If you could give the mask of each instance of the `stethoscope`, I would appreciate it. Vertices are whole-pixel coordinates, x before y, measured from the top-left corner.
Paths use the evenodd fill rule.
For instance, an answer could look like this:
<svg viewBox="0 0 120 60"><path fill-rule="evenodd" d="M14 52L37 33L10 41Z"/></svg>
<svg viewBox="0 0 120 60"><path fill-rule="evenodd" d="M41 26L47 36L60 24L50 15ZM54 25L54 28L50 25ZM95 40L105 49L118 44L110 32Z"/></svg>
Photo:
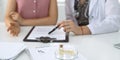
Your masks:
<svg viewBox="0 0 120 60"><path fill-rule="evenodd" d="M78 22L78 25L81 26L88 25L89 23L88 18L89 20L89 1L87 1L82 5L80 4L80 0L75 0L74 5L74 13L75 15L74 16ZM84 19L85 19L85 20L84 21Z"/></svg>
<svg viewBox="0 0 120 60"><path fill-rule="evenodd" d="M74 11L76 17L77 15L79 18L80 12L81 14L80 10L81 8L80 7L80 3L79 5L80 0L75 0L74 5L74 9L75 13ZM84 15L86 18L90 18L89 17L87 13L88 9L89 10L89 1L85 3L87 4L84 14Z"/></svg>

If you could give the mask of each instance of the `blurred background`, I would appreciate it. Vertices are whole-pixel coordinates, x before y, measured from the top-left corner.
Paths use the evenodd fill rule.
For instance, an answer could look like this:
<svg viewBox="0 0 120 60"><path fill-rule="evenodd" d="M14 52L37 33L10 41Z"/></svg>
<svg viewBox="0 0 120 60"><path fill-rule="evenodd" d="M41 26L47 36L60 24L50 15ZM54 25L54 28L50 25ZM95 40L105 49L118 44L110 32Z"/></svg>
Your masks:
<svg viewBox="0 0 120 60"><path fill-rule="evenodd" d="M58 16L58 22L64 19L65 19L65 9L64 11L65 7L65 0L57 0L58 4L58 10L59 16L58 14L59 18ZM0 22L4 22L5 10L6 10L7 2L9 0L0 0Z"/></svg>

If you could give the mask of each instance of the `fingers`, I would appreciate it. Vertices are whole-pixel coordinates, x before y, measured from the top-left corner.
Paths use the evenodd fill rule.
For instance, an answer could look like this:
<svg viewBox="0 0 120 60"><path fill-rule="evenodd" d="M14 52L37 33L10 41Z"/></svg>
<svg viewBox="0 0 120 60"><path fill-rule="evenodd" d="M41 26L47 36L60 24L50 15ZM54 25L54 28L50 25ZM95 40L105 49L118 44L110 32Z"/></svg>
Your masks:
<svg viewBox="0 0 120 60"><path fill-rule="evenodd" d="M15 29L13 30L11 30L9 31L12 36L18 36L19 32L19 30Z"/></svg>
<svg viewBox="0 0 120 60"><path fill-rule="evenodd" d="M11 25L12 26L8 27L7 31L13 36L18 36L18 35L20 31L19 26L16 26L15 23L10 23Z"/></svg>
<svg viewBox="0 0 120 60"><path fill-rule="evenodd" d="M15 29L13 27L15 26L14 23L10 23L10 25L7 30L8 32L13 29Z"/></svg>
<svg viewBox="0 0 120 60"><path fill-rule="evenodd" d="M66 26L64 27L63 27L65 32L71 32L72 31L70 27Z"/></svg>
<svg viewBox="0 0 120 60"><path fill-rule="evenodd" d="M60 25L59 28L61 28L68 25L68 21L63 21L58 24Z"/></svg>
<svg viewBox="0 0 120 60"><path fill-rule="evenodd" d="M14 20L18 20L18 18L16 14L12 14L14 15L11 15L12 19Z"/></svg>
<svg viewBox="0 0 120 60"><path fill-rule="evenodd" d="M19 33L17 29L15 28L8 28L8 32L13 36L18 36Z"/></svg>
<svg viewBox="0 0 120 60"><path fill-rule="evenodd" d="M56 25L59 25L59 28L62 28L64 25L64 21L61 22Z"/></svg>
<svg viewBox="0 0 120 60"><path fill-rule="evenodd" d="M13 17L17 14L16 12L12 11L11 13L10 11L10 16Z"/></svg>
<svg viewBox="0 0 120 60"><path fill-rule="evenodd" d="M10 11L10 15L13 20L16 20L14 18L16 14L15 13L13 10L11 13Z"/></svg>
<svg viewBox="0 0 120 60"><path fill-rule="evenodd" d="M57 24L61 25L58 27L61 28L63 27L65 32L71 32L74 27L74 22L71 20L65 20L67 21L63 21Z"/></svg>
<svg viewBox="0 0 120 60"><path fill-rule="evenodd" d="M10 16L14 14L13 10L11 13L10 11Z"/></svg>
<svg viewBox="0 0 120 60"><path fill-rule="evenodd" d="M13 11L9 13L11 14L9 15L14 15L18 13Z"/></svg>
<svg viewBox="0 0 120 60"><path fill-rule="evenodd" d="M15 23L10 23L10 26L15 26Z"/></svg>
<svg viewBox="0 0 120 60"><path fill-rule="evenodd" d="M19 14L16 12L12 11L11 13L10 11L10 15L12 19L17 21L19 18Z"/></svg>

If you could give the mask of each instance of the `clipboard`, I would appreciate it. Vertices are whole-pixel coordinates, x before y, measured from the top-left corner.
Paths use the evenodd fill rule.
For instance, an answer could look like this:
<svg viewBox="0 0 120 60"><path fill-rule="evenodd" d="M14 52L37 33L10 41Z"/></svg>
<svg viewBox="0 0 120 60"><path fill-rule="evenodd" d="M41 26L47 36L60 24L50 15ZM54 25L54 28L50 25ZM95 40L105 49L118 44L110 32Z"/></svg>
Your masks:
<svg viewBox="0 0 120 60"><path fill-rule="evenodd" d="M49 43L49 42L69 42L69 33L65 33L65 36L64 37L65 39L56 39L56 38L54 40L52 40L52 37L49 37L48 39L46 39L47 37L44 37L44 36L39 36L39 39L36 39L36 38L35 39L29 39L29 36L32 34L33 31L36 29L36 27L47 27L48 28L49 26L33 26L32 28L29 32L25 37L23 41L25 41L25 42L43 42L43 43ZM52 30L54 26L51 27ZM43 40L42 39L40 39L41 37L43 38ZM40 30L36 32L40 32ZM49 31L50 31L50 30ZM58 30L59 31L59 30ZM48 32L47 33L48 33ZM45 38L45 39L44 39Z"/></svg>

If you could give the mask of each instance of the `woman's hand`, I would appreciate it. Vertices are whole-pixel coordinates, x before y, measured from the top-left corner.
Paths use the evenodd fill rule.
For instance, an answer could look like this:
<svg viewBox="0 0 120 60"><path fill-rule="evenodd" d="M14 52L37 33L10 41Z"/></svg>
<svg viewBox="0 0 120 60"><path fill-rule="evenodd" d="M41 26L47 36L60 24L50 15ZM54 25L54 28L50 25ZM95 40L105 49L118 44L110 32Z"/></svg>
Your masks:
<svg viewBox="0 0 120 60"><path fill-rule="evenodd" d="M22 25L24 19L21 17L19 13L15 12L11 12L11 18L16 21L21 25Z"/></svg>
<svg viewBox="0 0 120 60"><path fill-rule="evenodd" d="M12 23L11 22L7 30L12 36L18 36L18 35L20 32L20 27L18 23L16 22Z"/></svg>

